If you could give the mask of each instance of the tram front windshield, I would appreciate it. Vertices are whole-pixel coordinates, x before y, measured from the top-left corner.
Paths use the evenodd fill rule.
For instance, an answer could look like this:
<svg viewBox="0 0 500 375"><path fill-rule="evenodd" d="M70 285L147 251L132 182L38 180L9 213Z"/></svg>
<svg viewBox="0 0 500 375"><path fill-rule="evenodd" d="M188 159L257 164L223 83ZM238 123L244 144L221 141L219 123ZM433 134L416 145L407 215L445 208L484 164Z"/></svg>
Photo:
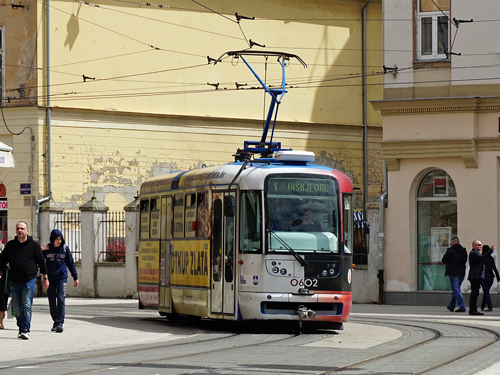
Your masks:
<svg viewBox="0 0 500 375"><path fill-rule="evenodd" d="M269 177L266 184L267 252L290 252L289 248L300 253L339 253L340 226L339 219L338 190L334 179L315 176L300 175L287 177L279 176Z"/></svg>

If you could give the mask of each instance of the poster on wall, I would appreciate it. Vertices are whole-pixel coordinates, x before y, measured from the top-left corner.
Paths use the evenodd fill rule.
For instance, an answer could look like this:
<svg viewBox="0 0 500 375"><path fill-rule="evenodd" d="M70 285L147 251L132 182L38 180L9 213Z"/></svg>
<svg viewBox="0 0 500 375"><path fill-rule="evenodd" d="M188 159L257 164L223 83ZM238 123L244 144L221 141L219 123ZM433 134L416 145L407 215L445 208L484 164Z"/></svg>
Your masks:
<svg viewBox="0 0 500 375"><path fill-rule="evenodd" d="M452 227L431 227L431 263L440 263L448 247L449 247L452 234Z"/></svg>
<svg viewBox="0 0 500 375"><path fill-rule="evenodd" d="M433 195L436 196L448 196L448 188L447 184L448 180L446 176L435 176L434 179L434 190Z"/></svg>

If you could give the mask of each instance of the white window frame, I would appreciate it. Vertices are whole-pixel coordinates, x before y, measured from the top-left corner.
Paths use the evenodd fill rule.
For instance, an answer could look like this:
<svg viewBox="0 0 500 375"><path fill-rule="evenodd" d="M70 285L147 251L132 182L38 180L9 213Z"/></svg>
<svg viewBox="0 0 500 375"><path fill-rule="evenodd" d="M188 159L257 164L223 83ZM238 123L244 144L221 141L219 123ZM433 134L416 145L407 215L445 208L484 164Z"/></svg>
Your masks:
<svg viewBox="0 0 500 375"><path fill-rule="evenodd" d="M433 60L450 59L445 53L438 53L438 18L448 16L448 31L447 35L448 43L448 51L450 44L450 11L444 11L420 12L420 1L416 0L417 2L417 39L416 43L417 51L417 60ZM422 54L422 39L423 35L422 26L422 18L431 18L432 29L431 34L431 54Z"/></svg>

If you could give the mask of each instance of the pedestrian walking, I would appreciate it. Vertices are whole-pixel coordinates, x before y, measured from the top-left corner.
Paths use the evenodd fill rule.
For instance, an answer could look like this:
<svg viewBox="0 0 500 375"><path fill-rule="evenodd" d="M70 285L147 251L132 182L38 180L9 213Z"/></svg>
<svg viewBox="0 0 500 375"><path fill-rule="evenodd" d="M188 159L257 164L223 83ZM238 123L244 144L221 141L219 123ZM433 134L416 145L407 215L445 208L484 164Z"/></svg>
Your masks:
<svg viewBox="0 0 500 375"><path fill-rule="evenodd" d="M471 284L471 291L469 307L469 315L485 315L477 310L477 300L479 295L479 291L481 284L481 276L483 272L484 259L492 253L492 249L488 248L486 252L482 254L480 252L482 246L481 241L475 239L472 243L472 249L469 255L469 270L468 279Z"/></svg>
<svg viewBox="0 0 500 375"><path fill-rule="evenodd" d="M33 299L36 285L36 277L39 269L43 277L42 286L46 290L49 286L45 262L40 245L32 237L28 235L28 223L21 221L16 224L16 237L7 243L4 249L0 255L0 278L3 278L3 270L8 262L10 268L9 275L11 290L12 305L19 329L18 334L18 338L28 340L30 335L32 312Z"/></svg>
<svg viewBox="0 0 500 375"><path fill-rule="evenodd" d="M496 266L495 261L491 255L485 257L484 262L483 268L483 272L481 276L481 287L483 290L483 296L481 306L481 311L493 311L493 308L490 294L490 290L496 276L497 282L500 282L500 277L499 272ZM488 251L489 247L488 245L482 245L482 253L484 254ZM494 251L496 246L494 245L490 247ZM487 309L485 310L486 305Z"/></svg>
<svg viewBox="0 0 500 375"><path fill-rule="evenodd" d="M8 288L7 277L5 276L1 278L0 279L0 329L4 329L3 321L5 317L5 312L7 309L7 304L9 293L7 289L11 290ZM3 267L1 270L3 275L7 275L6 268L7 267ZM3 243L0 243L0 253L3 251L4 247Z"/></svg>
<svg viewBox="0 0 500 375"><path fill-rule="evenodd" d="M442 259L442 262L446 265L445 276L449 277L452 293L452 297L447 309L450 311L461 312L465 312L466 310L461 290L461 285L466 273L467 252L464 247L460 245L460 241L457 237L453 237L450 242L450 246L447 250ZM458 309L454 310L456 305L458 305Z"/></svg>
<svg viewBox="0 0 500 375"><path fill-rule="evenodd" d="M51 230L50 242L46 245L42 247L44 257L46 261L48 278L50 284L47 292L51 317L53 321L53 325L51 331L59 333L63 333L63 327L65 316L65 301L67 288L68 268L74 281L74 288L79 285L78 277L76 267L69 247L65 245L65 241L61 231L57 229Z"/></svg>

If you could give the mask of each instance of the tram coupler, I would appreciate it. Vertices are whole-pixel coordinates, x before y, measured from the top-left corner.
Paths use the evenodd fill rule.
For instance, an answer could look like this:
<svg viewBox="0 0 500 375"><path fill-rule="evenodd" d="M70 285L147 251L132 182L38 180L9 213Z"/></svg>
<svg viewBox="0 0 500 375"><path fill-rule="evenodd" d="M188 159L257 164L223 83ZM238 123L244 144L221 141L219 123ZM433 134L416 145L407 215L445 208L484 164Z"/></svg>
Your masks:
<svg viewBox="0 0 500 375"><path fill-rule="evenodd" d="M316 316L316 312L312 311L314 310L309 309L303 305L300 305L298 308L297 312L299 319L300 324L300 328L302 328L302 321L308 319L314 319Z"/></svg>

